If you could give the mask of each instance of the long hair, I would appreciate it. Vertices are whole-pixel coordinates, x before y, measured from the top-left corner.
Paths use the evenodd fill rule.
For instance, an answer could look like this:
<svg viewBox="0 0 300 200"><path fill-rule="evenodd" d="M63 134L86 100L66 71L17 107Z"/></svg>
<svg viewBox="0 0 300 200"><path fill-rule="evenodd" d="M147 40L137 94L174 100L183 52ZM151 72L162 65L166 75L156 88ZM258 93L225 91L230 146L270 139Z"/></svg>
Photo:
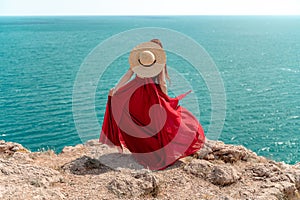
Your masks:
<svg viewBox="0 0 300 200"><path fill-rule="evenodd" d="M167 67L166 63L164 67L165 71L165 76L166 78L169 82L170 84L170 79L167 69ZM151 42L153 42L157 44L162 48L163 48L161 41L158 39L152 39Z"/></svg>

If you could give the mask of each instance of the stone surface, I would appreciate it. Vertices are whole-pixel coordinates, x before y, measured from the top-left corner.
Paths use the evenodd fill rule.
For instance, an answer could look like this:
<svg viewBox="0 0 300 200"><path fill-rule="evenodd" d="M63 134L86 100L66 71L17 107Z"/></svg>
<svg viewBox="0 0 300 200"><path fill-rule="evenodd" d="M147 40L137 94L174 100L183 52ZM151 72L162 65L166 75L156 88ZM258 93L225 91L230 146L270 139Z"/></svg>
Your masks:
<svg viewBox="0 0 300 200"><path fill-rule="evenodd" d="M65 147L61 153L57 154L51 150L39 152L31 152L19 144L0 140L0 200L35 199L97 199L189 199L234 200L238 199L273 200L289 199L294 200L300 199L300 164L291 165L266 159L241 146L227 145L219 141L207 141L204 147L196 154L190 157L183 158L167 169L160 171L152 171L144 169L137 163L129 152L125 150L122 154L117 150L101 144L96 140L91 140L84 144Z"/></svg>
<svg viewBox="0 0 300 200"><path fill-rule="evenodd" d="M59 182L64 178L59 172L52 169L34 165L24 164L20 164L6 160L0 159L0 199L55 199L64 199L64 194L57 188L53 188L54 184Z"/></svg>
<svg viewBox="0 0 300 200"><path fill-rule="evenodd" d="M107 187L109 191L113 193L120 198L124 198L125 197L129 198L136 197L142 198L149 197L157 197L159 190L158 181L156 177L150 172L145 171L141 170L130 174L124 173L120 173L108 183Z"/></svg>
<svg viewBox="0 0 300 200"><path fill-rule="evenodd" d="M0 140L0 154L5 155L10 155L15 153L16 152L23 152L28 153L29 151L20 144L12 142L5 142L4 140Z"/></svg>
<svg viewBox="0 0 300 200"><path fill-rule="evenodd" d="M227 165L216 165L212 170L209 177L210 182L211 182L216 185L222 186L226 186L232 184L236 182L240 179L239 173L235 169L233 166Z"/></svg>

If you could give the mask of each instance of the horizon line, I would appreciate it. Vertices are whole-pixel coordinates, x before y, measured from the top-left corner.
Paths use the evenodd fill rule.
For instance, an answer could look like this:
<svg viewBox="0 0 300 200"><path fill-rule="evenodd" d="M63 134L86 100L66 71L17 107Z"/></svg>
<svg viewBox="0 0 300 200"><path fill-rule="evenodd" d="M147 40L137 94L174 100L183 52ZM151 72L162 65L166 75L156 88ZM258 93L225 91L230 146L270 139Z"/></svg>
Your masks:
<svg viewBox="0 0 300 200"><path fill-rule="evenodd" d="M68 17L68 16L72 17L73 16L75 17L80 16L84 17L85 16L97 16L102 17L100 16L107 17L115 17L113 16L120 17L145 17L145 16L149 17L153 17L172 16L181 16L185 17L185 16L189 17L188 16L194 17L192 16L225 16L223 17L230 16L288 16L286 17L291 16L299 17L300 15L300 14L175 14L169 14L163 15L165 14L160 15L142 14L48 14L42 15L44 14L22 15L1 15L0 13L0 17L45 17L43 16L48 17L54 16L52 17L59 16L64 16Z"/></svg>

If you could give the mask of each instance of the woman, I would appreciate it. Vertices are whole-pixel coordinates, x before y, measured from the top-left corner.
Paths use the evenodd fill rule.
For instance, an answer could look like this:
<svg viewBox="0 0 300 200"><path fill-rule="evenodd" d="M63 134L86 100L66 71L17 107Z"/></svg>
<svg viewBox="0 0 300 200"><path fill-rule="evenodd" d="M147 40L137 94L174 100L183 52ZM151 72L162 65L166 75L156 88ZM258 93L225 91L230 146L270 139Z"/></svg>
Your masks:
<svg viewBox="0 0 300 200"><path fill-rule="evenodd" d="M158 39L154 39L149 42L142 43L134 48L131 52L129 58L130 68L115 87L110 90L101 133L99 141L102 143L118 147L122 150L123 146L131 152L138 163L149 169L154 170L164 169L181 158L195 153L203 146L205 139L203 129L195 117L186 109L178 105L179 100L185 97L189 92L174 98L168 97L166 79L170 80L167 70L166 63L166 55L161 43ZM136 74L135 78L129 82L133 74Z"/></svg>

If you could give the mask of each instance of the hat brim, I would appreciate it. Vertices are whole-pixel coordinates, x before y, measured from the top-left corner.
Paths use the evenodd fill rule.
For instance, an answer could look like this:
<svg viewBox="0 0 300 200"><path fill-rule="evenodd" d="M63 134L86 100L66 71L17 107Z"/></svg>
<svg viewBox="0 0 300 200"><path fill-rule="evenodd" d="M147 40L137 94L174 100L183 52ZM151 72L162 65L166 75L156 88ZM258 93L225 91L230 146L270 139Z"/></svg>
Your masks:
<svg viewBox="0 0 300 200"><path fill-rule="evenodd" d="M157 44L153 42L146 42L138 45L132 50L129 57L129 61L130 67L134 73L135 73L140 77L145 78L154 77L158 75L163 69L166 63L166 54L164 50ZM154 54L155 58L155 63L152 65L147 67L140 64L139 60L139 56L141 51L150 51Z"/></svg>

